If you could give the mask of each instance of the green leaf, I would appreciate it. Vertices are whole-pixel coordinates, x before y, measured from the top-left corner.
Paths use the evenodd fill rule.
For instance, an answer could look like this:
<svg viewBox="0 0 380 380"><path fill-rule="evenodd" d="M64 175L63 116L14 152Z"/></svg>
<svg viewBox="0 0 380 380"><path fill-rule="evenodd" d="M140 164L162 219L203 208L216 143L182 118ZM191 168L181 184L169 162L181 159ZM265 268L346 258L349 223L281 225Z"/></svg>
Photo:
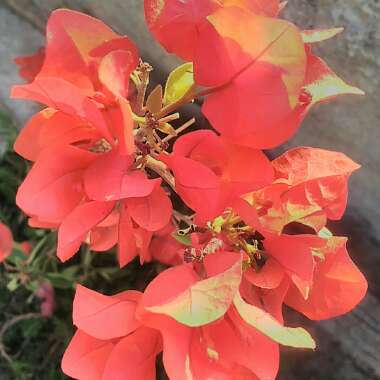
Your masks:
<svg viewBox="0 0 380 380"><path fill-rule="evenodd" d="M315 342L309 333L304 328L295 328L285 327L267 312L255 306L249 304L244 301L239 293L236 293L234 300L234 304L239 314L244 321L262 333L276 342L283 345L298 348L304 348L315 349L316 346Z"/></svg>
<svg viewBox="0 0 380 380"><path fill-rule="evenodd" d="M17 135L17 129L15 125L10 117L4 110L0 109L0 158L3 157L6 151L10 150Z"/></svg>
<svg viewBox="0 0 380 380"><path fill-rule="evenodd" d="M223 224L225 223L225 219L222 216L218 216L220 217L215 218L213 222L212 223L212 227L213 231L217 233L221 233Z"/></svg>
<svg viewBox="0 0 380 380"><path fill-rule="evenodd" d="M159 125L158 130L166 134L167 135L176 136L177 134L176 130L168 123L164 123L164 124Z"/></svg>
<svg viewBox="0 0 380 380"><path fill-rule="evenodd" d="M101 268L97 270L97 271L101 277L103 277L106 281L110 281L114 278L112 277L117 274L120 270L117 266L116 268L110 267L112 268Z"/></svg>
<svg viewBox="0 0 380 380"><path fill-rule="evenodd" d="M163 314L171 317L183 324L192 327L201 326L213 322L223 316L227 311L231 305L235 295L238 291L241 282L242 270L242 258L240 257L229 269L219 274L196 283L180 294L173 300L161 305L146 307L146 310L155 313Z"/></svg>
<svg viewBox="0 0 380 380"><path fill-rule="evenodd" d="M13 277L9 283L8 281L7 287L10 292L12 292L16 290L20 285L20 284L17 277Z"/></svg>
<svg viewBox="0 0 380 380"><path fill-rule="evenodd" d="M72 279L68 279L63 275L59 273L46 273L46 278L50 281L54 288L65 289L73 288L74 286Z"/></svg>
<svg viewBox="0 0 380 380"><path fill-rule="evenodd" d="M11 254L6 260L14 264L18 264L21 260L21 262L25 261L28 257L23 251L16 247L14 247Z"/></svg>
<svg viewBox="0 0 380 380"><path fill-rule="evenodd" d="M333 236L332 232L327 228L325 227L323 228L319 231L318 236L325 239L329 239Z"/></svg>
<svg viewBox="0 0 380 380"><path fill-rule="evenodd" d="M189 234L181 234L179 230L178 232L173 232L172 234L173 238L179 242L180 243L187 246L191 246L192 245L191 238Z"/></svg>
<svg viewBox="0 0 380 380"><path fill-rule="evenodd" d="M74 280L75 278L75 277L79 271L80 267L77 265L73 265L63 270L61 273L63 277L70 280Z"/></svg>
<svg viewBox="0 0 380 380"><path fill-rule="evenodd" d="M193 63L189 62L178 67L171 72L168 78L165 88L165 92L163 101L165 106L166 105L173 103L184 97L188 92L194 85Z"/></svg>

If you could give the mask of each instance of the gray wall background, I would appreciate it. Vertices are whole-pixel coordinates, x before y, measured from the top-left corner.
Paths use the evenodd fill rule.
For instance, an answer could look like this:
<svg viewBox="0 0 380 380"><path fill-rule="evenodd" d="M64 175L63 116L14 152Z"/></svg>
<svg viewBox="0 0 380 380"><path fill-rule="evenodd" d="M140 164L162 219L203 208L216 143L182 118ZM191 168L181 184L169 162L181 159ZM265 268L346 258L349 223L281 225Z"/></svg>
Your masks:
<svg viewBox="0 0 380 380"><path fill-rule="evenodd" d="M351 235L351 253L369 278L370 292L363 304L352 314L333 321L310 325L319 342L319 350L314 354L285 352L280 380L312 379L345 380L380 379L380 302L380 154L380 2L376 0L290 0L283 16L305 28L342 26L346 28L345 33L318 46L317 51L347 81L368 93L366 97L341 98L329 104L320 106L311 113L296 136L286 147L306 145L341 151L363 165L363 169L352 177L350 189L350 205L343 222L333 228L338 232ZM15 56L30 53L43 44L43 29L50 10L59 7L78 9L101 18L119 32L127 34L140 46L142 56L156 67L156 79L164 78L165 74L178 63L175 57L167 55L153 40L146 29L143 18L143 0L0 0L0 105L9 108L17 121L22 124L35 108L27 103L10 101L8 97L10 85L20 81L12 61Z"/></svg>

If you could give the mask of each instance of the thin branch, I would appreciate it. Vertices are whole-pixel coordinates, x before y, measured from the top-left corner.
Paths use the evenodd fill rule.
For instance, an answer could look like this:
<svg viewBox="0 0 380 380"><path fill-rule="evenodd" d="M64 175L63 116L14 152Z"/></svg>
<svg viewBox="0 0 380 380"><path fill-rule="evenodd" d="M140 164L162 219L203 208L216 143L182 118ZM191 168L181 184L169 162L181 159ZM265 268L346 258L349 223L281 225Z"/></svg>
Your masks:
<svg viewBox="0 0 380 380"><path fill-rule="evenodd" d="M171 187L174 192L176 192L175 185L175 181L174 177L170 172L167 166L162 162L148 155L147 157L146 155L146 167L147 167L155 172Z"/></svg>
<svg viewBox="0 0 380 380"><path fill-rule="evenodd" d="M3 340L4 340L4 336L5 334L8 330L10 328L14 325L23 320L25 320L33 318L42 317L42 315L38 313L27 313L29 314L25 314L14 317L4 323L0 330L0 354L8 363L12 363L12 359L6 351Z"/></svg>
<svg viewBox="0 0 380 380"><path fill-rule="evenodd" d="M182 126L175 130L176 134L177 135L169 135L164 138L164 139L160 142L165 143L171 140L172 138L177 137L178 134L183 132L184 131L189 127L195 123L195 118L193 118L191 119L182 125Z"/></svg>

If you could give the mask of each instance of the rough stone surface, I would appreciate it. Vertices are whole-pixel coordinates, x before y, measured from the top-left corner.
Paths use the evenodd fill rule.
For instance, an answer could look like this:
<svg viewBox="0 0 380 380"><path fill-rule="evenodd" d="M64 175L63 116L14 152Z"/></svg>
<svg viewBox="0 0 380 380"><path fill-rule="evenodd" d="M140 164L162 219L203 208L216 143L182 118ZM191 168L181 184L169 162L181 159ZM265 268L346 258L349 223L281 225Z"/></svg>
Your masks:
<svg viewBox="0 0 380 380"><path fill-rule="evenodd" d="M28 20L38 28L42 28L46 21L51 11L57 8L64 7L82 11L100 18L113 28L116 32L128 34L137 44L143 57L149 58L155 67L163 71L167 71L174 67L178 62L174 56L169 56L151 37L144 23L143 4L143 0L109 0L105 1L101 0L5 0L13 9Z"/></svg>
<svg viewBox="0 0 380 380"><path fill-rule="evenodd" d="M286 147L305 145L325 148L344 152L363 165L362 170L354 176L351 182L350 206L343 222L331 228L337 232L351 236L351 249L354 259L365 272L370 281L370 293L366 300L355 312L340 319L319 324L307 323L317 336L319 347L317 353L296 353L285 350L279 380L299 380L303 379L318 380L374 380L380 378L380 367L378 363L380 308L380 277L378 273L380 262L379 247L380 223L380 75L380 24L378 20L380 5L379 0L290 0L284 16L305 28L342 26L346 28L345 33L317 47L317 51L344 79L366 91L367 97L342 98L330 104L321 106L312 112L296 136ZM140 47L142 55L156 66L162 75L178 63L173 56L166 55L150 36L144 25L141 0L2 0L2 4L7 4L19 17L0 6L0 53L2 58L0 68L0 101L13 109L19 120L24 120L28 110L26 106L6 100L10 84L18 81L10 59L17 55L30 52L41 44L42 38L40 32L51 10L61 6L79 9L103 19L117 31L129 34Z"/></svg>
<svg viewBox="0 0 380 380"><path fill-rule="evenodd" d="M17 67L13 64L13 59L18 56L30 53L37 49L42 43L43 39L42 34L27 22L21 19L8 9L0 5L0 84L0 106L11 110L14 117L18 123L23 124L36 107L30 103L19 101L16 102L9 99L10 87L16 83L22 82L17 73Z"/></svg>

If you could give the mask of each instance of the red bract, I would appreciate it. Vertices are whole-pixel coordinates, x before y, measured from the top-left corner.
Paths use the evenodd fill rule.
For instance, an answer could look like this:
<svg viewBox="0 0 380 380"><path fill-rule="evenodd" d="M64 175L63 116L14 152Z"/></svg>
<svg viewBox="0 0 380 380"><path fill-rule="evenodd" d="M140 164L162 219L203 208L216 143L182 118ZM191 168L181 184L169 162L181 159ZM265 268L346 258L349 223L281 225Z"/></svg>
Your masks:
<svg viewBox="0 0 380 380"><path fill-rule="evenodd" d="M40 47L35 54L19 57L17 57L14 61L19 67L19 75L23 78L28 82L32 82L36 76L40 71L42 67L45 56L45 49Z"/></svg>
<svg viewBox="0 0 380 380"><path fill-rule="evenodd" d="M237 146L231 143L226 139L221 138L211 131L197 131L183 136L178 139L175 144L173 150L173 155L183 156L202 163L213 171L220 178L221 194L221 204L219 208L219 213L221 213L232 199L240 196L245 193L261 188L273 182L273 169L268 159L262 151Z"/></svg>
<svg viewBox="0 0 380 380"><path fill-rule="evenodd" d="M101 139L101 135L96 129L89 125L85 126L82 120L51 108L46 108L33 116L21 131L14 145L14 150L20 155L26 159L32 161L36 161L40 153L46 148L57 146L57 147L68 144L78 144L82 143L95 142Z"/></svg>
<svg viewBox="0 0 380 380"><path fill-rule="evenodd" d="M333 318L351 311L362 300L366 293L368 285L363 275L351 260L346 249L346 238L338 237L329 237L324 246L316 251L319 256L316 260L313 279L313 285L306 299L298 292L294 286L291 286L285 300L288 305L300 312L306 315L310 319L317 320Z"/></svg>
<svg viewBox="0 0 380 380"><path fill-rule="evenodd" d="M125 198L140 197L145 197L151 194L156 186L160 184L161 180L149 180L139 171L133 170L134 160L134 156L124 156L114 150L107 153L101 154L87 169L84 177L84 181L86 192L91 199L102 201L117 200ZM102 174L103 178L99 182L99 174Z"/></svg>
<svg viewBox="0 0 380 380"><path fill-rule="evenodd" d="M74 209L63 221L59 229L58 240L58 249L57 253L61 260L67 260L77 251L81 243L89 236L91 246L97 250L107 250L118 242L119 259L120 265L123 266L130 262L139 253L141 262L150 261L147 250L153 231L158 231L167 225L171 216L172 208L171 202L165 192L159 185L159 181L146 179L141 172L138 172L128 180L125 176L124 194L120 192L120 174L116 181L109 172L100 170L96 174L105 175L111 182L104 181L110 192L104 199L95 196L87 189L87 196L96 201L87 201ZM85 175L85 187L90 183L89 176ZM100 193L105 194L99 186ZM111 194L119 194L113 198ZM114 166L115 171L119 169ZM110 219L106 222L106 218Z"/></svg>
<svg viewBox="0 0 380 380"><path fill-rule="evenodd" d="M57 77L73 84L85 92L89 95L100 88L97 75L97 70L103 59L110 53L116 51L124 51L129 54L131 64L130 73L138 63L138 53L134 44L126 37L122 37L114 32L101 21L81 13L69 10L60 9L52 12L47 25L47 43L44 62L41 70L36 79L47 77Z"/></svg>
<svg viewBox="0 0 380 380"><path fill-rule="evenodd" d="M195 2L166 1L162 2L145 1L148 23L153 33L168 50L187 60L193 61L195 82L200 86L210 87L202 109L214 128L237 144L258 148L271 148L288 140L298 128L301 122L312 105L345 94L364 94L361 90L347 84L335 75L324 62L312 54L309 44L325 40L339 33L342 29L319 30L302 32L291 23L267 16L276 16L279 9L278 2L245 1L207 2L201 7ZM184 17L187 17L187 28L181 29L184 35L170 31L177 28L176 23Z"/></svg>
<svg viewBox="0 0 380 380"><path fill-rule="evenodd" d="M109 380L136 379L136 380L155 379L155 362L156 356L161 350L161 342L159 334L155 331L140 324L135 317L136 304L140 297L139 292L129 291L110 297L99 294L81 286L78 286L74 302L73 320L78 329L64 355L62 362L62 369L67 375L76 379Z"/></svg>
<svg viewBox="0 0 380 380"><path fill-rule="evenodd" d="M43 152L23 183L19 188L16 199L17 205L25 211L29 216L37 216L42 220L53 222L61 222L81 201L84 197L84 194L82 182L83 170L96 158L96 154L68 145L64 145L57 147L50 147Z"/></svg>
<svg viewBox="0 0 380 380"><path fill-rule="evenodd" d="M172 234L176 232L176 228L171 224L169 224L161 230L156 232L152 239L150 246L151 257L164 264L169 266L174 265L183 264L183 245L178 242L173 236Z"/></svg>
<svg viewBox="0 0 380 380"><path fill-rule="evenodd" d="M237 207L244 220L253 225L256 230L265 236L261 242L263 251L254 249L253 254L259 253L260 257L266 256L266 263L261 267L255 264L245 272L244 279L261 291L268 300L280 300L312 319L328 319L351 311L364 297L367 290L367 283L363 275L350 259L345 247L347 239L342 237L334 237L325 229L320 232L319 236L303 234L297 235L289 235L285 234L277 235L270 233L258 223L257 217L250 215L248 209L244 210L244 207ZM281 315L278 307L274 307L275 315Z"/></svg>
<svg viewBox="0 0 380 380"><path fill-rule="evenodd" d="M197 212L198 217L202 220L208 220L213 218L217 214L217 210L220 194L220 184L219 179L210 169L198 162L184 157L173 155L161 155L160 159L168 165L172 171L176 181L175 186L176 190L186 204Z"/></svg>
<svg viewBox="0 0 380 380"><path fill-rule="evenodd" d="M130 73L136 67L138 58L136 48L128 38L118 36L101 22L76 12L60 10L52 13L47 27L48 43L43 67L33 82L28 85L14 87L13 96L33 99L50 106L32 118L15 143L15 150L26 158L36 162L19 190L16 203L33 219L32 223L42 227L59 227L58 240L58 257L65 261L75 254L82 241L88 241L95 250L107 250L119 242L119 259L121 265L125 265L139 253L146 256L150 239L149 234L166 226L171 216L172 206L165 192L160 187L161 179L148 179L146 174L135 167L135 145L133 135L134 124L131 109L127 100ZM116 215L128 207L128 218L123 214L105 227L100 225L115 208ZM129 235L128 244L123 243Z"/></svg>
<svg viewBox="0 0 380 380"><path fill-rule="evenodd" d="M114 136L122 142L121 136L117 134L112 136L110 131L106 124L104 112L98 107L98 101L109 104L124 102L116 99L121 96L125 96L128 92L129 75L136 67L138 63L138 54L135 45L126 37L122 37L118 35L100 21L80 13L66 10L57 10L52 13L47 26L47 43L44 63L40 71L31 84L20 86L15 86L12 91L12 97L31 99L35 100L72 116L77 117L97 130L112 145ZM127 116L123 110L123 104L120 111L123 116ZM114 87L117 80L117 88Z"/></svg>
<svg viewBox="0 0 380 380"><path fill-rule="evenodd" d="M346 209L348 189L348 179L352 172L361 167L343 154L320 149L303 147L292 149L276 159L272 163L275 170L275 180L273 184L258 191L245 195L245 199L253 206L263 227L273 231L281 232L284 227L293 222L301 223L309 226L318 231L325 226L327 218L335 220L340 219Z"/></svg>
<svg viewBox="0 0 380 380"><path fill-rule="evenodd" d="M203 112L217 130L238 144L259 148L271 148L288 140L294 133L312 105L344 94L364 94L361 90L348 85L335 75L329 67L320 59L312 54L302 40L300 30L285 21L254 17L241 10L225 10L210 17L213 28L209 27L213 44L220 45L220 52L210 57L207 38L203 39L205 46L201 55L194 61L195 79L203 86L220 86L207 97L203 106ZM216 71L209 69L218 63L224 69ZM244 38L253 35L257 38ZM293 59L286 59L290 54ZM254 102L255 108L250 107ZM234 26L238 24L239 30ZM229 112L221 112L222 109Z"/></svg>
<svg viewBox="0 0 380 380"><path fill-rule="evenodd" d="M273 169L268 159L261 151L237 146L219 137L211 131L196 131L180 137L176 142L173 149L173 154L167 157L162 155L162 159L173 171L176 182L176 190L188 206L196 212L199 221L212 219L223 212L235 198L271 183L273 179Z"/></svg>
<svg viewBox="0 0 380 380"><path fill-rule="evenodd" d="M144 0L146 21L150 30L158 41L166 48L168 52L176 54L184 60L192 61L202 38L200 32L202 28L207 21L207 17L223 7L232 6L240 7L251 11L257 14L269 16L276 16L281 8L278 0L206 0L202 1L192 0L187 1L175 0L166 0L162 1L154 0Z"/></svg>
<svg viewBox="0 0 380 380"><path fill-rule="evenodd" d="M313 347L313 342L304 330L285 328L257 304L249 306L239 295L242 274L241 263L241 255L232 252L220 251L207 256L202 264L185 264L168 270L160 274L147 288L142 298L138 311L138 316L143 323L160 330L163 337L163 356L165 368L171 379L188 378L191 373L193 379L200 379L204 376L226 379L239 379L243 374L249 378L274 379L278 368L278 348L275 342L296 347ZM169 286L176 279L176 287ZM227 346L225 338L229 342Z"/></svg>
<svg viewBox="0 0 380 380"><path fill-rule="evenodd" d="M1 223L0 224L0 262L3 262L11 253L13 245L13 238L12 234L10 230L5 224Z"/></svg>

